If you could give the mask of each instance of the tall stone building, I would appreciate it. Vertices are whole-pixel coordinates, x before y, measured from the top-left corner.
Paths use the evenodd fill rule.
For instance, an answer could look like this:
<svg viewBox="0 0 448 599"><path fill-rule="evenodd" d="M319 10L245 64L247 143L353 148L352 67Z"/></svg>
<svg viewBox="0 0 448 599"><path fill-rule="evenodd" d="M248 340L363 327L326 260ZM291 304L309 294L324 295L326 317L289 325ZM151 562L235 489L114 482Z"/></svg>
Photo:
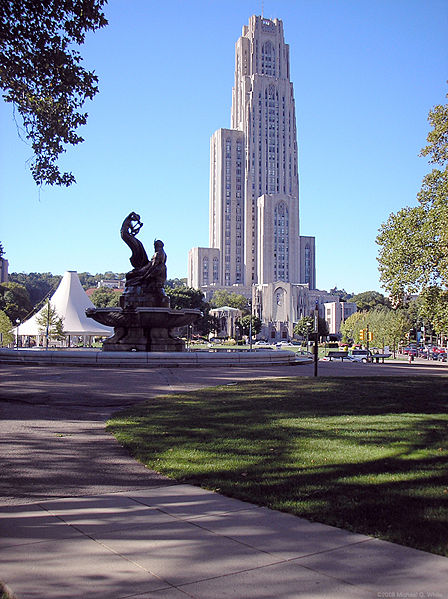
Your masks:
<svg viewBox="0 0 448 599"><path fill-rule="evenodd" d="M210 162L209 248L194 248L189 252L188 285L203 290L209 298L216 289L227 289L253 299L254 308L269 328L269 337L276 337L282 329L282 337L291 336L293 324L308 312L311 297L308 292L316 287L314 237L300 236L299 209L298 149L293 85L290 79L289 46L284 41L282 20L252 16L236 44L235 55L235 82L232 95L231 129L218 129L211 137ZM328 301L327 293L320 302Z"/></svg>

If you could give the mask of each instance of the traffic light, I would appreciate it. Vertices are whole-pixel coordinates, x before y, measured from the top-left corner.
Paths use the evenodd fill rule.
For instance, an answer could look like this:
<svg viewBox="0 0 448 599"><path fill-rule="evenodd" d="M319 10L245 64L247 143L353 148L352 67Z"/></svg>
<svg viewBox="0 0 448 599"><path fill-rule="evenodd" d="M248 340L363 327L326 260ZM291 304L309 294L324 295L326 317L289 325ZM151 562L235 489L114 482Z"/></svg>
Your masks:
<svg viewBox="0 0 448 599"><path fill-rule="evenodd" d="M359 331L359 337L360 341L364 341L366 338L366 331L363 329Z"/></svg>
<svg viewBox="0 0 448 599"><path fill-rule="evenodd" d="M369 331L368 334L368 338L366 339L370 342L373 341L373 332Z"/></svg>

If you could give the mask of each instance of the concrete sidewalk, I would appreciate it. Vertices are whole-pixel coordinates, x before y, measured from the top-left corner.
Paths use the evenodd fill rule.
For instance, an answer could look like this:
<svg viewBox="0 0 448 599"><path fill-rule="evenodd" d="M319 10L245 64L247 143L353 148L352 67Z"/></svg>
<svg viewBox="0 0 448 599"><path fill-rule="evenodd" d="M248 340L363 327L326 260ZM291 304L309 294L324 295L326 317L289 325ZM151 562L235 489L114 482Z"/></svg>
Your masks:
<svg viewBox="0 0 448 599"><path fill-rule="evenodd" d="M0 508L1 578L18 599L115 599L132 597L136 599L180 599L189 597L199 599L322 599L357 599L381 597L447 598L448 559L441 557L259 507L192 486L175 484L131 491L86 497L74 497Z"/></svg>
<svg viewBox="0 0 448 599"><path fill-rule="evenodd" d="M268 377L312 376L312 366L266 368L117 370L57 367L52 368L0 365L1 386L0 393L0 578L19 599L114 599L132 597L139 599L181 599L187 597L200 599L259 599L399 597L448 598L448 559L261 508L187 485L176 485L135 461L104 429L104 421L116 410L163 394ZM446 375L446 366L396 364L370 365L322 362L318 367L321 376L386 376L430 374Z"/></svg>

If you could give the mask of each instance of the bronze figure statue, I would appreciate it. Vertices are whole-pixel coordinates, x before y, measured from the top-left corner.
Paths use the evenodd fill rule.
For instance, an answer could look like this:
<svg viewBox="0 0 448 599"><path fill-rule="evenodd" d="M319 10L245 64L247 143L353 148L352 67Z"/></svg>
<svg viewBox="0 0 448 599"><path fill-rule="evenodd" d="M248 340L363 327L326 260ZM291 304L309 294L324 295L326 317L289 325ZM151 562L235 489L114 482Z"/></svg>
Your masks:
<svg viewBox="0 0 448 599"><path fill-rule="evenodd" d="M197 309L171 309L169 297L165 295L164 286L167 280L166 257L163 241L155 240L154 245L155 253L149 261L144 245L136 238L143 225L138 214L131 212L123 221L120 232L122 238L132 251L130 262L134 269L127 273L125 289L120 299L120 307L86 308L86 315L101 323L114 328L114 334L103 342L103 351L179 352L185 350L185 341L176 335L175 330L179 327L189 326L203 314Z"/></svg>
<svg viewBox="0 0 448 599"><path fill-rule="evenodd" d="M155 252L150 261L143 245L136 237L143 225L138 214L131 212L124 220L120 232L122 238L132 251L130 261L134 269L126 274L126 287L120 302L123 308L142 306L169 307L170 302L164 291L164 287L167 278L166 261L166 255L163 242L155 239L154 246Z"/></svg>

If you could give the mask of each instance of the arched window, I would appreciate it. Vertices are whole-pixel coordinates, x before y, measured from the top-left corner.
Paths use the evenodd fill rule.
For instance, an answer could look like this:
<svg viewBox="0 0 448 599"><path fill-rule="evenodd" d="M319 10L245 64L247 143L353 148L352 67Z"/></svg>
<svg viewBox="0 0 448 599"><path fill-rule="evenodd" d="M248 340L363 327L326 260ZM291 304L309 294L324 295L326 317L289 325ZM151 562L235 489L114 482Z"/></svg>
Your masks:
<svg viewBox="0 0 448 599"><path fill-rule="evenodd" d="M213 281L214 283L218 282L219 278L218 263L218 259L219 258L215 257L213 259Z"/></svg>
<svg viewBox="0 0 448 599"><path fill-rule="evenodd" d="M209 263L208 258L206 255L203 259L203 284L206 285L209 283Z"/></svg>
<svg viewBox="0 0 448 599"><path fill-rule="evenodd" d="M305 283L311 283L311 249L309 244L307 243L305 247L305 260L304 258L305 266Z"/></svg>
<svg viewBox="0 0 448 599"><path fill-rule="evenodd" d="M267 40L262 46L262 68L261 70L262 74L270 76L276 76L275 59L275 50L271 42Z"/></svg>

